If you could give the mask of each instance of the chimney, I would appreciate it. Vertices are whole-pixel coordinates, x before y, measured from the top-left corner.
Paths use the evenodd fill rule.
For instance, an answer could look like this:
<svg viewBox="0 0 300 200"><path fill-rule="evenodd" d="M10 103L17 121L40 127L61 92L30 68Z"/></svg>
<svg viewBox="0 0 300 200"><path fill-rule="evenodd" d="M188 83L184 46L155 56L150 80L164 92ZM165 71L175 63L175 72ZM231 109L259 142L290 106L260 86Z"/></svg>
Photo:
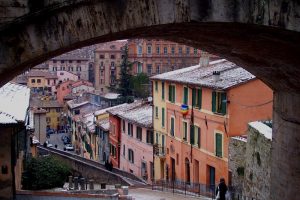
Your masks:
<svg viewBox="0 0 300 200"><path fill-rule="evenodd" d="M200 67L208 67L209 65L209 54L206 52L202 51L201 54L199 63Z"/></svg>
<svg viewBox="0 0 300 200"><path fill-rule="evenodd" d="M220 79L220 72L218 71L213 71L213 78L215 82L219 81Z"/></svg>

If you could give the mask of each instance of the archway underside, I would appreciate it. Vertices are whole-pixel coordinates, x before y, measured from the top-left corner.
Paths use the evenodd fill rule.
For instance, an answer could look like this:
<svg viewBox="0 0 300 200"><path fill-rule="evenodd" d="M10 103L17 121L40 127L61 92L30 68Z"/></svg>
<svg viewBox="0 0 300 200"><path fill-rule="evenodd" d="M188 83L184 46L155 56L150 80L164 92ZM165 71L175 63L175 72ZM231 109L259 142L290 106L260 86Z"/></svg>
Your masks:
<svg viewBox="0 0 300 200"><path fill-rule="evenodd" d="M97 43L105 42L119 39L140 38L153 38L170 40L202 49L225 58L240 65L255 75L266 83L274 90L290 92L300 92L300 62L298 57L300 50L300 34L296 32L269 27L248 24L234 23L204 23L191 22L185 23L158 25L127 30L93 37L88 39L67 44L62 44L60 48L52 49L45 44L41 49L35 50L35 53L21 47L20 44L13 44L20 41L20 39L11 40L10 51L16 54L9 54L3 57L14 56L7 59L13 62L2 63L0 75L0 85L8 81L21 72L53 57L80 47L91 45ZM84 32L90 30L80 30ZM60 41L50 41L54 43Z"/></svg>

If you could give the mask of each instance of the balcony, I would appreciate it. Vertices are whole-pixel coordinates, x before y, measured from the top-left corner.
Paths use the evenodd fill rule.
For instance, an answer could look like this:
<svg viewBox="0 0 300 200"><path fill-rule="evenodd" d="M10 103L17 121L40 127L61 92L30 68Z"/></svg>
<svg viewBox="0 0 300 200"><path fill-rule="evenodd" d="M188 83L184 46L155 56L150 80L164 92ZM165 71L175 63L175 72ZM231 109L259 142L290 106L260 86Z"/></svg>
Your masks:
<svg viewBox="0 0 300 200"><path fill-rule="evenodd" d="M154 144L153 147L154 155L160 158L161 159L165 159L166 157L166 147L160 146L162 145Z"/></svg>
<svg viewBox="0 0 300 200"><path fill-rule="evenodd" d="M110 70L115 70L117 68L114 66L109 67L112 69Z"/></svg>
<svg viewBox="0 0 300 200"><path fill-rule="evenodd" d="M105 66L100 66L100 69L103 70L105 69Z"/></svg>

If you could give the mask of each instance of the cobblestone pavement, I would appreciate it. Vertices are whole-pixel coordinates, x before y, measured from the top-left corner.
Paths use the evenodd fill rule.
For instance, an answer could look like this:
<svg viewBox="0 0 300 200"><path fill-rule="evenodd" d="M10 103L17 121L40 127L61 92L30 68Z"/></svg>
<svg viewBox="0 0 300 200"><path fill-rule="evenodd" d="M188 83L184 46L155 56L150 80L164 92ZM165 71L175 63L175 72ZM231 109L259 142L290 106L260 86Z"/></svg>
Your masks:
<svg viewBox="0 0 300 200"><path fill-rule="evenodd" d="M140 189L129 189L129 195L131 195L132 196L134 200L184 200L182 199L187 200L211 200L211 198L201 197L192 197L179 194L174 194L169 192L153 190L149 189L138 188Z"/></svg>

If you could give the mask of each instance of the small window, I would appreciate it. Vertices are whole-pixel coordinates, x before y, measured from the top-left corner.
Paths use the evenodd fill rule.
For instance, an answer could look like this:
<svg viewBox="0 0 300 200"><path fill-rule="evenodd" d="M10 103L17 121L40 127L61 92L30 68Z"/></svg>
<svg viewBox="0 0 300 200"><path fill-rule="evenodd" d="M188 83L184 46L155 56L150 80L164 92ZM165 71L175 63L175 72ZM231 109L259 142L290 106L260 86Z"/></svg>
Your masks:
<svg viewBox="0 0 300 200"><path fill-rule="evenodd" d="M190 47L186 47L186 54L189 55L190 53Z"/></svg>
<svg viewBox="0 0 300 200"><path fill-rule="evenodd" d="M156 54L160 54L160 47L158 45L156 48Z"/></svg>
<svg viewBox="0 0 300 200"><path fill-rule="evenodd" d="M198 52L197 48L194 48L194 55L197 55L198 53Z"/></svg>
<svg viewBox="0 0 300 200"><path fill-rule="evenodd" d="M202 89L198 89L194 88L192 90L192 105L197 108L200 109L201 109L202 99Z"/></svg>
<svg viewBox="0 0 300 200"><path fill-rule="evenodd" d="M104 59L104 55L102 54L100 55L99 56L100 59Z"/></svg>
<svg viewBox="0 0 300 200"><path fill-rule="evenodd" d="M111 55L110 57L111 59L115 59L115 55Z"/></svg>
<svg viewBox="0 0 300 200"><path fill-rule="evenodd" d="M152 74L152 66L153 65L149 64L147 66L147 74L150 75Z"/></svg>
<svg viewBox="0 0 300 200"><path fill-rule="evenodd" d="M165 98L165 91L164 82L160 83L162 84L162 100L166 99Z"/></svg>
<svg viewBox="0 0 300 200"><path fill-rule="evenodd" d="M156 105L155 110L155 117L158 118L158 107Z"/></svg>
<svg viewBox="0 0 300 200"><path fill-rule="evenodd" d="M159 82L155 81L155 90L157 93L158 89L158 83Z"/></svg>
<svg viewBox="0 0 300 200"><path fill-rule="evenodd" d="M183 133L182 131L183 139L185 141L187 141L188 130L188 126L187 122L183 121L183 125L182 129Z"/></svg>
<svg viewBox="0 0 300 200"><path fill-rule="evenodd" d="M31 83L35 83L35 79L31 79Z"/></svg>
<svg viewBox="0 0 300 200"><path fill-rule="evenodd" d="M178 53L181 54L182 54L182 47L179 47L178 49Z"/></svg>
<svg viewBox="0 0 300 200"><path fill-rule="evenodd" d="M122 120L122 129L124 133L125 131L125 122L126 121Z"/></svg>
<svg viewBox="0 0 300 200"><path fill-rule="evenodd" d="M166 47L164 47L164 53L165 55L168 54L168 48Z"/></svg>
<svg viewBox="0 0 300 200"><path fill-rule="evenodd" d="M37 83L41 83L41 79L37 79Z"/></svg>
<svg viewBox="0 0 300 200"><path fill-rule="evenodd" d="M175 135L175 121L174 117L171 117L170 120L170 135L173 136Z"/></svg>
<svg viewBox="0 0 300 200"><path fill-rule="evenodd" d="M79 60L77 60L77 63L81 63L81 61Z"/></svg>
<svg viewBox="0 0 300 200"><path fill-rule="evenodd" d="M147 130L147 134L146 141L148 144L153 144L153 131Z"/></svg>
<svg viewBox="0 0 300 200"><path fill-rule="evenodd" d="M147 54L152 54L152 48L149 44L149 46L147 46Z"/></svg>
<svg viewBox="0 0 300 200"><path fill-rule="evenodd" d="M171 103L175 103L175 85L169 85L169 100Z"/></svg>
<svg viewBox="0 0 300 200"><path fill-rule="evenodd" d="M132 137L133 137L133 125L129 123L128 124L128 135Z"/></svg>
<svg viewBox="0 0 300 200"><path fill-rule="evenodd" d="M134 151L132 149L128 149L128 160L132 163L134 163Z"/></svg>
<svg viewBox="0 0 300 200"><path fill-rule="evenodd" d="M139 62L137 65L137 73L142 73L143 71L143 64Z"/></svg>
<svg viewBox="0 0 300 200"><path fill-rule="evenodd" d="M142 55L142 46L140 44L138 47L138 55Z"/></svg>
<svg viewBox="0 0 300 200"><path fill-rule="evenodd" d="M162 122L161 120L162 124L162 127L165 127L165 110L166 109L162 108Z"/></svg>
<svg viewBox="0 0 300 200"><path fill-rule="evenodd" d="M175 47L171 47L171 51L172 55L175 55Z"/></svg>
<svg viewBox="0 0 300 200"><path fill-rule="evenodd" d="M136 138L141 141L142 141L142 128L140 127L136 127Z"/></svg>
<svg viewBox="0 0 300 200"><path fill-rule="evenodd" d="M221 114L225 115L226 113L227 101L227 97L225 92L219 92L213 91L212 94L212 112Z"/></svg>
<svg viewBox="0 0 300 200"><path fill-rule="evenodd" d="M125 145L126 144L123 144L123 154L124 158L126 154Z"/></svg>
<svg viewBox="0 0 300 200"><path fill-rule="evenodd" d="M216 156L218 157L222 157L223 155L222 156L223 151L222 153L222 146L223 146L222 142L223 144L222 139L222 134L218 133L216 133L215 138L215 143L216 147L215 145L216 151Z"/></svg>
<svg viewBox="0 0 300 200"><path fill-rule="evenodd" d="M188 105L188 87L184 87L183 90L184 90L183 93L183 104Z"/></svg>
<svg viewBox="0 0 300 200"><path fill-rule="evenodd" d="M156 73L159 74L160 72L160 66L158 64L156 67Z"/></svg>

